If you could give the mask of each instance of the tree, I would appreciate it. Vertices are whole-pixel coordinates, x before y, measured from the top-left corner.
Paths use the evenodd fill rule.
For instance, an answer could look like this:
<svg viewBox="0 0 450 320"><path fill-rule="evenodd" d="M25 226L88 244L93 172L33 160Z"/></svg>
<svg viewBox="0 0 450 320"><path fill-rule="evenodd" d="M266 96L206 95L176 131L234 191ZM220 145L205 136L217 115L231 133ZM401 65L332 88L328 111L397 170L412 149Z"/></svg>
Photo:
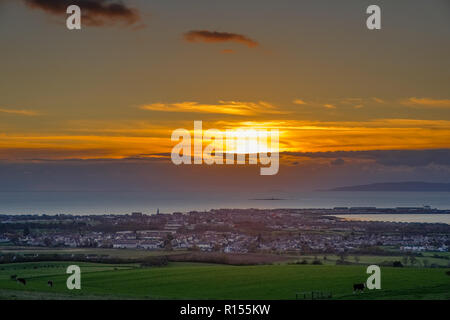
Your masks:
<svg viewBox="0 0 450 320"><path fill-rule="evenodd" d="M19 242L20 238L18 234L12 234L14 235L10 235L9 238L11 243L15 244L19 244Z"/></svg>
<svg viewBox="0 0 450 320"><path fill-rule="evenodd" d="M46 247L50 247L52 245L52 241L51 239L46 237L44 240L44 244Z"/></svg>
<svg viewBox="0 0 450 320"><path fill-rule="evenodd" d="M429 260L428 259L424 259L422 262L422 263L425 268L429 267Z"/></svg>
<svg viewBox="0 0 450 320"><path fill-rule="evenodd" d="M165 249L170 251L173 250L172 244L172 240L174 239L171 233L169 233L164 241L164 247Z"/></svg>
<svg viewBox="0 0 450 320"><path fill-rule="evenodd" d="M410 256L409 259L411 265L413 266L418 262L416 257L414 256Z"/></svg>
<svg viewBox="0 0 450 320"><path fill-rule="evenodd" d="M340 253L339 254L339 258L340 262L345 262L345 260L347 257L347 253L343 252L342 252Z"/></svg>
<svg viewBox="0 0 450 320"><path fill-rule="evenodd" d="M408 256L406 255L404 255L402 259L403 265L405 265L405 267L408 263Z"/></svg>
<svg viewBox="0 0 450 320"><path fill-rule="evenodd" d="M31 232L30 231L29 227L27 226L26 226L23 231L23 236L25 237L29 236Z"/></svg>
<svg viewBox="0 0 450 320"><path fill-rule="evenodd" d="M403 264L399 261L394 261L393 263L393 267L403 267Z"/></svg>
<svg viewBox="0 0 450 320"><path fill-rule="evenodd" d="M259 245L262 241L262 235L259 233L257 237L257 240L256 240Z"/></svg>
<svg viewBox="0 0 450 320"><path fill-rule="evenodd" d="M316 260L313 260L312 264L315 265L322 265L323 263L318 259L314 259Z"/></svg>
<svg viewBox="0 0 450 320"><path fill-rule="evenodd" d="M247 245L247 250L252 253L256 252L258 248L258 242L252 242Z"/></svg>

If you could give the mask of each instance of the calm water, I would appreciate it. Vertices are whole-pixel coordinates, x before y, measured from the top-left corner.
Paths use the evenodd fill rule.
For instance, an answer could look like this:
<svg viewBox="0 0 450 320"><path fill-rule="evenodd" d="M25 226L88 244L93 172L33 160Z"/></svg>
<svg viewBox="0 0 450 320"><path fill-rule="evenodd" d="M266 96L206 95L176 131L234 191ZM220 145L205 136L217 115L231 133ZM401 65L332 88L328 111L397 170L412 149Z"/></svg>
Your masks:
<svg viewBox="0 0 450 320"><path fill-rule="evenodd" d="M177 211L186 212L192 210L207 210L217 208L331 208L337 206L367 206L386 207L430 205L435 208L444 209L450 209L450 193L446 192L310 192L262 194L248 193L216 193L165 193L157 194L149 192L0 192L0 214L103 214L107 213L124 214L133 212L154 213L159 208L161 212L169 213ZM286 199L284 200L254 200L272 197Z"/></svg>
<svg viewBox="0 0 450 320"><path fill-rule="evenodd" d="M434 214L403 214L399 215L389 214L368 214L366 215L335 215L338 217L343 218L347 220L364 221L376 221L399 222L409 222L432 223L441 223L450 224L450 215Z"/></svg>

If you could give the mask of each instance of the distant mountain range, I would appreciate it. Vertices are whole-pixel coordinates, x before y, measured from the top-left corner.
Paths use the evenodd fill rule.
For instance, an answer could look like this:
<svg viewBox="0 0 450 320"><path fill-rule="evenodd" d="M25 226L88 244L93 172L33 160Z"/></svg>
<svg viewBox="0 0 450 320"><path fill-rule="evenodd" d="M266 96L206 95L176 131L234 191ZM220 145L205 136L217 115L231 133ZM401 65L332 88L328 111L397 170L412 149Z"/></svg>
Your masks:
<svg viewBox="0 0 450 320"><path fill-rule="evenodd" d="M398 192L405 191L428 192L450 192L450 183L437 183L419 182L398 182L380 183L376 183L364 185L360 185L339 187L327 190L325 191L400 191Z"/></svg>

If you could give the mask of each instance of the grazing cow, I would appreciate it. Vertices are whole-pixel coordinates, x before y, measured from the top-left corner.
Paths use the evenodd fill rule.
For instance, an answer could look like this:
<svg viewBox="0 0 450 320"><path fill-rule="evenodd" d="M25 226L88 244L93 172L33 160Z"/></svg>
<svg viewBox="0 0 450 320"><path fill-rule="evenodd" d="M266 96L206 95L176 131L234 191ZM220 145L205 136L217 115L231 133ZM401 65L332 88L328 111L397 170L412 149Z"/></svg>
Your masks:
<svg viewBox="0 0 450 320"><path fill-rule="evenodd" d="M16 280L17 276L18 275L12 275L10 276L11 280Z"/></svg>
<svg viewBox="0 0 450 320"><path fill-rule="evenodd" d="M17 278L17 282L19 282L23 284L24 285L26 285L26 280L23 278Z"/></svg>
<svg viewBox="0 0 450 320"><path fill-rule="evenodd" d="M53 287L53 282L54 281L50 280L49 279L48 284L49 287Z"/></svg>
<svg viewBox="0 0 450 320"><path fill-rule="evenodd" d="M365 284L363 283L356 283L358 284L353 284L353 291L356 292L360 291L363 292L365 287Z"/></svg>

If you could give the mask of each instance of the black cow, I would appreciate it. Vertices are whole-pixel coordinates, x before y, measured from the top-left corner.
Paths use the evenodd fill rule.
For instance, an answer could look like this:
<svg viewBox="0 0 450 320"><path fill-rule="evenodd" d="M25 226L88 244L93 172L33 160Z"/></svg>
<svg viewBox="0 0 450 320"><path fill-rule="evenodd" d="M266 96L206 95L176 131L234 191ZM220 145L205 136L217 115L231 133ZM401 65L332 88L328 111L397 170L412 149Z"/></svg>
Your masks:
<svg viewBox="0 0 450 320"><path fill-rule="evenodd" d="M363 283L356 283L358 284L353 284L353 291L355 292L359 291L363 292L365 287L365 284Z"/></svg>
<svg viewBox="0 0 450 320"><path fill-rule="evenodd" d="M48 284L49 287L53 287L53 282L54 281L50 280L49 279Z"/></svg>
<svg viewBox="0 0 450 320"><path fill-rule="evenodd" d="M26 285L26 280L23 278L17 278L17 282L19 282L23 284L24 285Z"/></svg>
<svg viewBox="0 0 450 320"><path fill-rule="evenodd" d="M10 276L11 280L16 280L17 276L18 275L12 275Z"/></svg>

